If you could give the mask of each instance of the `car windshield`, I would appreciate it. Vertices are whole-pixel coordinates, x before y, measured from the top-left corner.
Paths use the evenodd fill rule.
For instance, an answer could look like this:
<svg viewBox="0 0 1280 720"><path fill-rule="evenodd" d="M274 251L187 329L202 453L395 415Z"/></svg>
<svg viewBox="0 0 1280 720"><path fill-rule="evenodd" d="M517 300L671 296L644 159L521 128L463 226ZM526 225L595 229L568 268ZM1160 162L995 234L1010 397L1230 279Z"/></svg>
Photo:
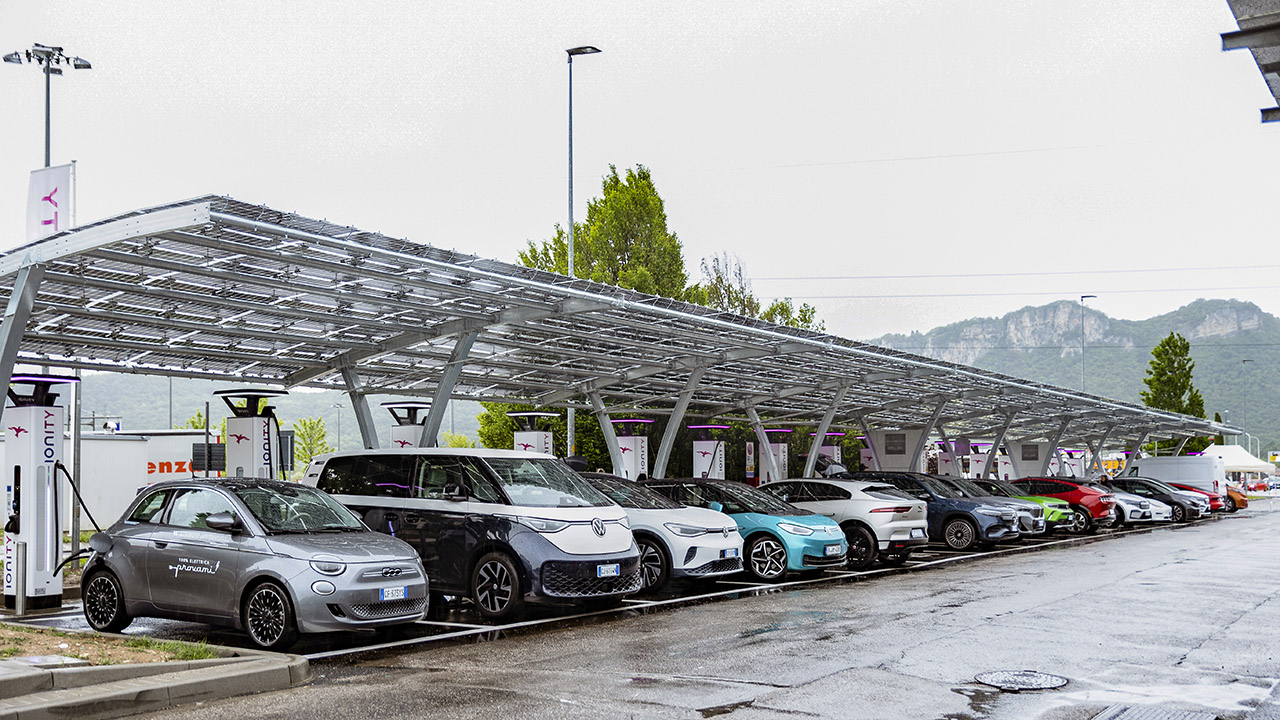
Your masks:
<svg viewBox="0 0 1280 720"><path fill-rule="evenodd" d="M549 456L545 458L497 457L480 458L491 470L513 505L533 507L596 507L614 505L613 501L590 485L587 481L558 460Z"/></svg>
<svg viewBox="0 0 1280 720"><path fill-rule="evenodd" d="M977 484L985 489L992 490L989 494L999 496L1018 497L1028 495L1023 491L1019 490L1009 483L999 480L984 480Z"/></svg>
<svg viewBox="0 0 1280 720"><path fill-rule="evenodd" d="M796 516L811 515L815 513L794 506L758 489L741 483L726 481L708 483L720 493L725 513L755 513L779 516Z"/></svg>
<svg viewBox="0 0 1280 720"><path fill-rule="evenodd" d="M235 493L263 527L272 533L366 531L366 527L354 514L327 494L312 488L300 485L249 485L234 489Z"/></svg>
<svg viewBox="0 0 1280 720"><path fill-rule="evenodd" d="M613 501L624 508L650 510L679 509L683 506L659 494L647 487L622 478L593 475L587 479L592 486L606 495Z"/></svg>
<svg viewBox="0 0 1280 720"><path fill-rule="evenodd" d="M938 480L954 487L965 497L990 497L991 493L966 479L949 476L935 478Z"/></svg>
<svg viewBox="0 0 1280 720"><path fill-rule="evenodd" d="M912 475L914 479L934 494L943 498L959 498L964 496L960 490L934 477L923 475Z"/></svg>
<svg viewBox="0 0 1280 720"><path fill-rule="evenodd" d="M1127 479L1138 481L1160 492L1171 494L1178 492L1177 489L1161 481L1154 479L1137 477L1139 478L1129 478Z"/></svg>

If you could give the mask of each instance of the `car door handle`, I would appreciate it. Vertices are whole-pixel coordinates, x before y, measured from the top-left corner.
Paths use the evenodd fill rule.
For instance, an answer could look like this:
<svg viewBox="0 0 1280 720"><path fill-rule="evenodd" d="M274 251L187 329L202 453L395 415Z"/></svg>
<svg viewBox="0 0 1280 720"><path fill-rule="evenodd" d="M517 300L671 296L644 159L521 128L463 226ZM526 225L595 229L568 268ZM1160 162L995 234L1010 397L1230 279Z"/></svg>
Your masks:
<svg viewBox="0 0 1280 720"><path fill-rule="evenodd" d="M162 549L166 548L169 543L160 541L153 541L157 549Z"/></svg>

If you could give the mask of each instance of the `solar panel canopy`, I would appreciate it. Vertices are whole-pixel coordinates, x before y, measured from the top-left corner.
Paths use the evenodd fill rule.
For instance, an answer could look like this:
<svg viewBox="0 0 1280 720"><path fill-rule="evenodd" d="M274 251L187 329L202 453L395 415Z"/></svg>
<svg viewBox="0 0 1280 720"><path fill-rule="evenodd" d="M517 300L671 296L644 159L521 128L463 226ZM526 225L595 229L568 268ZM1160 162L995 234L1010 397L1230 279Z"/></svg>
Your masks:
<svg viewBox="0 0 1280 720"><path fill-rule="evenodd" d="M829 413L838 427L862 418L872 428L892 429L942 425L953 436L988 437L1012 418L1014 434L1026 439L1055 437L1066 422L1063 440L1191 437L1237 432L1219 424L805 330L790 328L697 306L399 239L214 195L118 216L0 254L1 291L13 300L25 269L43 270L30 294L31 312L21 332L7 332L6 346L19 364L160 374L284 388L324 388L369 395L487 400L555 407L591 408L592 396L610 413L659 414L674 412L684 395L690 419L742 419L754 411L767 423L815 425Z"/></svg>

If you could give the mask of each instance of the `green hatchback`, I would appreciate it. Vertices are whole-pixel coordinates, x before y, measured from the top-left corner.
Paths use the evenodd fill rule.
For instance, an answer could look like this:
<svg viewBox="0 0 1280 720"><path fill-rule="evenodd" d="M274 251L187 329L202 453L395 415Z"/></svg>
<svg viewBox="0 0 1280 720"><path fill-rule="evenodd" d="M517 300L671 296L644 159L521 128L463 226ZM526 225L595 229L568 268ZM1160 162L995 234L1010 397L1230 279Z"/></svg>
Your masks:
<svg viewBox="0 0 1280 720"><path fill-rule="evenodd" d="M1041 496L1029 496L1024 494L1011 484L1002 480L977 479L970 480L994 496L1002 496L1027 500L1040 504L1044 509L1044 515L1046 523L1046 531L1052 531L1058 526L1071 524L1073 514L1069 504L1062 500L1056 498Z"/></svg>

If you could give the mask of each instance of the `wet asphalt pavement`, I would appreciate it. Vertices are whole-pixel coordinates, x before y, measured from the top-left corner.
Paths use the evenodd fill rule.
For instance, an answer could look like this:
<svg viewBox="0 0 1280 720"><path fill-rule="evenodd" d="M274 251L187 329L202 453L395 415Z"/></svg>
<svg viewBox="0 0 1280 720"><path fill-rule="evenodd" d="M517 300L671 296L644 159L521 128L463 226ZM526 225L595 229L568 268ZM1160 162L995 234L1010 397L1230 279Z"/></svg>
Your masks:
<svg viewBox="0 0 1280 720"><path fill-rule="evenodd" d="M1208 713L1225 719L1278 717L1280 666L1280 599L1280 514L1263 504L1221 520L1025 554L995 557L859 582L808 588L524 633L491 642L399 648L376 655L312 662L316 682L303 688L182 708L153 717L213 720L229 718L730 718L740 720L796 718L1090 718L1112 705L1139 705ZM1037 670L1067 677L1071 683L1058 690L1009 694L973 682L974 675L995 670Z"/></svg>

